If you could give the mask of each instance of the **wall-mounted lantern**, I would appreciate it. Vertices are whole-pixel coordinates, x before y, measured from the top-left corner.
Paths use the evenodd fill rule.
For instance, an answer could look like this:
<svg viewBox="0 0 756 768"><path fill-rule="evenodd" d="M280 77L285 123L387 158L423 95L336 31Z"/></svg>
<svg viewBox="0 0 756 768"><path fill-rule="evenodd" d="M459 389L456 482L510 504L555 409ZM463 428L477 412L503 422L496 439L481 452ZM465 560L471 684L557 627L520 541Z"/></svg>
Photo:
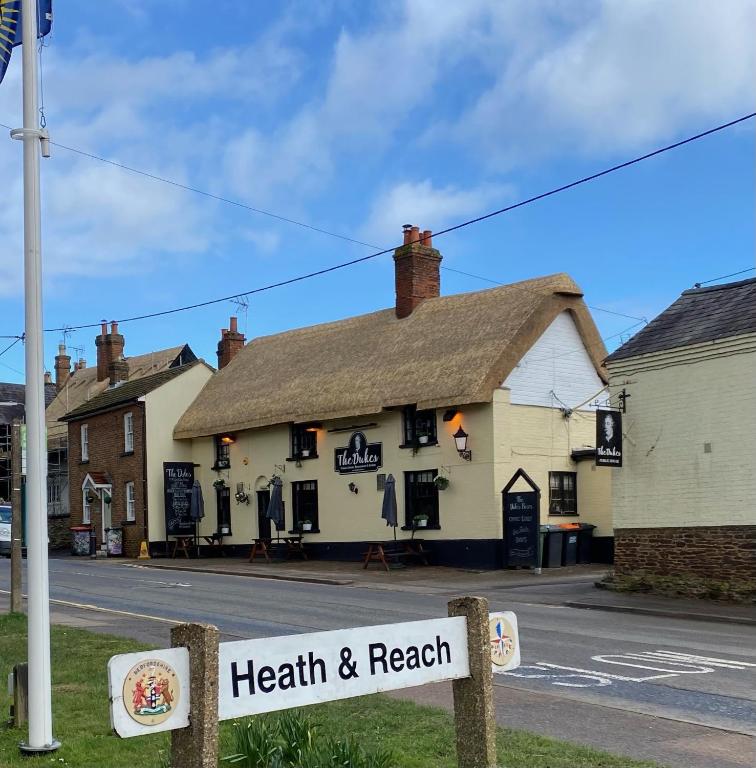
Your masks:
<svg viewBox="0 0 756 768"><path fill-rule="evenodd" d="M231 434L225 434L220 437L220 442L225 445L232 445L235 441L235 436Z"/></svg>
<svg viewBox="0 0 756 768"><path fill-rule="evenodd" d="M468 434L463 429L461 425L460 426L453 436L457 450L461 458L467 461L471 461L472 457L471 451L467 449Z"/></svg>

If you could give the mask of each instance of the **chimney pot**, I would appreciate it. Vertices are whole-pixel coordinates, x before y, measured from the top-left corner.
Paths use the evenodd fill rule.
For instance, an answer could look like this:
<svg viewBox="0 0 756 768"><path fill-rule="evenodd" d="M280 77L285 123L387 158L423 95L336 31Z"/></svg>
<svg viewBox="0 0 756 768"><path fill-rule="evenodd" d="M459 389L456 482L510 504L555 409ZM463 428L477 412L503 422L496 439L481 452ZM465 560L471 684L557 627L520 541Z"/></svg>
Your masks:
<svg viewBox="0 0 756 768"><path fill-rule="evenodd" d="M219 369L225 367L236 355L244 347L246 340L244 335L238 331L238 321L237 317L231 316L228 329L221 329L221 339L218 344L217 351Z"/></svg>
<svg viewBox="0 0 756 768"><path fill-rule="evenodd" d="M440 296L440 270L441 254L432 247L432 231L424 230L421 235L419 227L404 225L404 244L394 251L396 299L395 311L398 318L408 317L423 300Z"/></svg>
<svg viewBox="0 0 756 768"><path fill-rule="evenodd" d="M71 358L66 353L66 348L65 344L59 344L58 349L58 354L55 358L55 378L56 390L60 391L63 387L71 374Z"/></svg>
<svg viewBox="0 0 756 768"><path fill-rule="evenodd" d="M116 321L112 321L111 324L111 333L113 334L117 334L118 332L118 322Z"/></svg>
<svg viewBox="0 0 756 768"><path fill-rule="evenodd" d="M107 335L108 330L107 329L107 322L102 320L101 325L101 335L103 336Z"/></svg>
<svg viewBox="0 0 756 768"><path fill-rule="evenodd" d="M44 375L44 383L45 385L52 384L52 376L50 372L45 370Z"/></svg>
<svg viewBox="0 0 756 768"><path fill-rule="evenodd" d="M411 224L403 224L403 244L407 245L410 241L410 238L412 226Z"/></svg>

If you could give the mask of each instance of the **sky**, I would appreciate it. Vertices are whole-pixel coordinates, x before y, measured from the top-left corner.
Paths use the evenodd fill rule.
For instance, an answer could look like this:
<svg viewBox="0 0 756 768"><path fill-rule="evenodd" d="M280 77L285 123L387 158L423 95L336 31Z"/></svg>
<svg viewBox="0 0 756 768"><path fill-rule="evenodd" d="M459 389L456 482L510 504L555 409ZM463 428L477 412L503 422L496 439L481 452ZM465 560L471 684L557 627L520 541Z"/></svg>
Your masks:
<svg viewBox="0 0 756 768"><path fill-rule="evenodd" d="M370 254L372 249L241 207L253 207L383 249L399 245L403 223L439 231L750 113L756 102L756 0L538 0L384 0L380 2L217 0L210 5L193 0L57 0L52 34L40 54L45 117L52 141L242 204L234 205L139 175L58 146L42 164L44 327L70 327L165 310L249 290ZM756 145L752 120L606 177L433 240L442 255L442 294L465 292L557 272L569 272L595 308L592 315L611 350L696 283L753 267ZM228 301L191 311L121 325L128 356L186 343L213 365L220 330L234 313L248 338L391 307L395 297L391 254L249 298L246 306ZM0 128L0 303L0 336L23 331L22 147ZM14 127L21 123L21 55L17 48L0 91L0 123ZM94 364L96 328L66 333L68 348ZM23 381L22 343L0 356L0 380ZM63 332L45 334L45 365L51 370Z"/></svg>

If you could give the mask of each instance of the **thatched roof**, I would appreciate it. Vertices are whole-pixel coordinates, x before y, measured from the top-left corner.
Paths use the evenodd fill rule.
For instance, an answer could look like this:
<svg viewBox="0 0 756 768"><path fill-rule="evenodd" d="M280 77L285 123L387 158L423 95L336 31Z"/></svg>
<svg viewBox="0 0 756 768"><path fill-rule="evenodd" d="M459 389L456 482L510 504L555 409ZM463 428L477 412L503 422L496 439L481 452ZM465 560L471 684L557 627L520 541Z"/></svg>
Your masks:
<svg viewBox="0 0 756 768"><path fill-rule="evenodd" d="M47 409L46 416L48 439L67 437L68 428L66 423L61 420L66 414L78 408L99 395L109 387L109 379L97 382L97 365L74 371ZM196 359L195 355L187 345L183 345L142 355L126 357L129 368L129 382Z"/></svg>
<svg viewBox="0 0 756 768"><path fill-rule="evenodd" d="M174 431L175 438L189 438L290 422L303 422L375 414L388 407L417 403L419 408L432 408L491 401L493 393L558 314L570 309L599 376L606 380L601 361L607 353L577 285L564 273L472 293L460 294L424 300L407 318L397 319L394 308L339 321L254 339L224 368L215 374L179 421Z"/></svg>

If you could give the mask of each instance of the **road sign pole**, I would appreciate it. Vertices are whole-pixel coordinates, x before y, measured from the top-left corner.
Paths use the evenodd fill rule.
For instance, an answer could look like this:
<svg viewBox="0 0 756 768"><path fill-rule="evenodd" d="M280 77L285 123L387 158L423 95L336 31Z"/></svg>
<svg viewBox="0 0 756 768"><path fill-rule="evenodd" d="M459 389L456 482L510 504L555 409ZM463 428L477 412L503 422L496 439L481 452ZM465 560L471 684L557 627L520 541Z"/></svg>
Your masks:
<svg viewBox="0 0 756 768"><path fill-rule="evenodd" d="M29 730L28 741L19 746L24 753L40 753L53 751L61 745L52 736L50 642L47 534L45 415L42 322L41 215L40 192L40 161L42 132L38 129L37 30L37 0L22 0L23 130L11 132L23 140L24 196L25 333L27 450L27 499Z"/></svg>
<svg viewBox="0 0 756 768"><path fill-rule="evenodd" d="M21 421L14 418L11 429L11 485L12 489L11 502L12 506L11 529L11 538L10 611L20 613L22 609L22 540L23 536L22 525L22 462Z"/></svg>

